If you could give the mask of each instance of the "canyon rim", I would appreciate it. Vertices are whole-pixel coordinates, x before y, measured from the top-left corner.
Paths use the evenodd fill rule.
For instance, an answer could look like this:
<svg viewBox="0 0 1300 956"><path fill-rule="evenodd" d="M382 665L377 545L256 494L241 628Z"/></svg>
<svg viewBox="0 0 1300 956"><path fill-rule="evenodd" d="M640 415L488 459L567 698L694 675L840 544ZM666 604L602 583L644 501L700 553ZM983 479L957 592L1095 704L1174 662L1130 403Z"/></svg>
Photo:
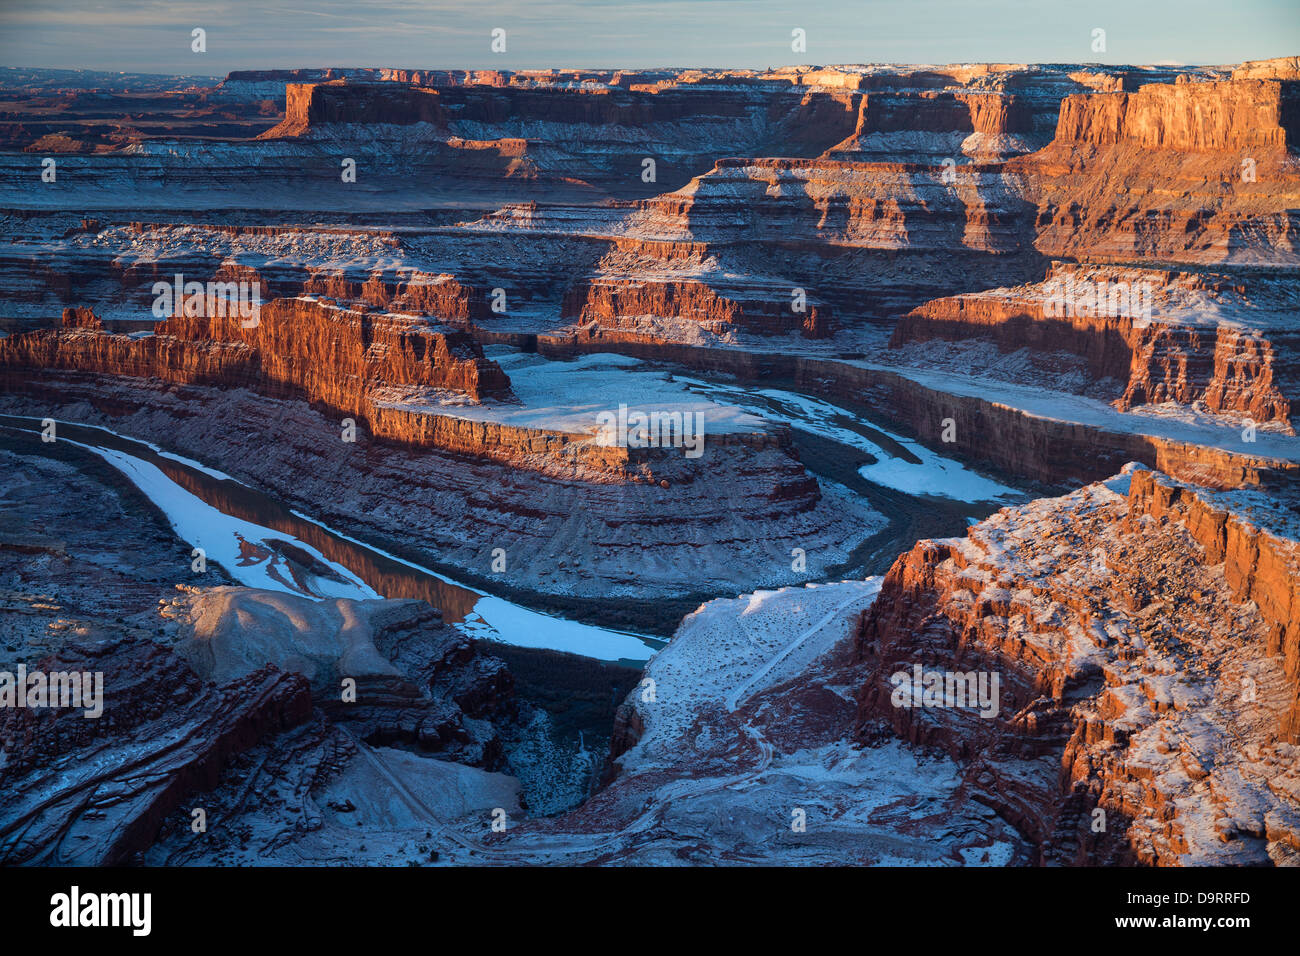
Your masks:
<svg viewBox="0 0 1300 956"><path fill-rule="evenodd" d="M205 872L226 887L237 870L397 867L448 872L674 867L740 872L796 867L1109 873L1127 891L1158 869L1274 870L1300 866L1300 59L1269 47L1259 30L1296 39L1300 14L1261 0L1253 34L1180 24L1186 55L1138 57L1141 16L1107 4L1108 26L1001 24L1031 55L994 63L1011 45L977 30L957 60L846 63L818 17L861 17L837 2L807 18L767 0L709 65L679 66L634 6L556 3L555 23L592 23L588 40L510 5L480 16L459 5L315 6L310 13L358 30L352 57L334 34L268 9L261 33L240 3L189 24L137 3L87 14L119 47L95 53L69 1L1 12L0 150L0 865L55 881L63 926L148 933L167 906L111 908L94 875ZM1273 876L1254 874L1250 892L1206 878L1186 900L1159 890L1101 897L1099 919L1208 929L1249 927ZM622 16L644 45L620 67L537 65L603 62ZM742 17L741 4L681 3L682 23ZM440 30L456 44L413 61L401 35Z"/></svg>

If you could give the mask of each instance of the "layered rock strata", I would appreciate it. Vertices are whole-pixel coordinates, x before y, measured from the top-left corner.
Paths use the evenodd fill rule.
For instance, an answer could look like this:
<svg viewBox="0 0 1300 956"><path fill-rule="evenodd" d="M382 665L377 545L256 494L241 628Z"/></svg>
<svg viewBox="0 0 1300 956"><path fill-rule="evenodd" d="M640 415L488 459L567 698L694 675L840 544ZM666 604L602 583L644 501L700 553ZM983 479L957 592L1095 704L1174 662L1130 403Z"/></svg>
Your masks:
<svg viewBox="0 0 1300 956"><path fill-rule="evenodd" d="M1145 85L1136 91L1072 95L1063 100L1055 138L1043 151L1007 162L1008 174L1022 178L1027 194L1037 206L1035 247L1047 255L1099 260L1158 260L1204 264L1225 262L1295 267L1296 210L1300 179L1294 158L1300 119L1300 84L1293 80L1239 80Z"/></svg>
<svg viewBox="0 0 1300 956"><path fill-rule="evenodd" d="M1296 777L1295 539L1282 539L1207 503L1194 488L1176 486L1157 474L1129 469L1123 477L1061 497L1002 512L972 529L966 539L921 542L894 565L858 631L858 654L869 675L859 695L862 732L872 739L880 726L961 759L976 799L993 806L1039 849L1042 862L1187 864L1295 862L1300 848L1300 778ZM1001 688L993 715L968 705L949 688L931 700L913 678L917 668L924 674L996 674Z"/></svg>
<svg viewBox="0 0 1300 956"><path fill-rule="evenodd" d="M51 687L70 685L61 675L84 676L82 707L53 697L0 706L0 860L7 864L116 865L136 863L164 832L182 832L187 851L228 843L268 850L277 834L252 834L244 816L263 806L280 809L287 832L301 837L319 828L330 798L311 795L356 762L358 774L369 768L367 755L391 745L409 750L410 778L487 785L495 805L517 807L518 783L483 768L504 765L502 734L513 733L517 706L510 672L460 633L442 624L439 612L420 601L340 601L332 604L226 584L225 572L215 564L196 574L189 549L117 474L84 452L35 442L6 428L0 435L0 480L5 506L0 515L0 658L6 682L22 671L45 676ZM355 681L353 702L345 702L343 678ZM452 786L448 810L466 812ZM124 527L132 528L131 546L124 545Z"/></svg>
<svg viewBox="0 0 1300 956"><path fill-rule="evenodd" d="M306 720L312 706L303 679L267 666L219 687L205 686L178 658L156 645L73 645L32 665L43 672L100 673L105 681L103 721L85 718L79 710L57 710L47 717L36 709L0 709L0 744L7 759L0 771L0 860L10 864L77 865L121 865L152 843L165 817L181 808L186 795L215 786L221 772L242 749Z"/></svg>
<svg viewBox="0 0 1300 956"><path fill-rule="evenodd" d="M1005 352L1025 348L1040 352L1064 351L1083 357L1093 379L1113 379L1124 388L1114 403L1122 410L1149 404L1199 405L1214 413L1236 413L1260 423L1273 423L1292 433L1292 404L1300 389L1294 357L1300 329L1292 317L1299 303L1295 282L1263 275L1243 280L1211 274L1054 263L1044 282L937 299L905 315L893 332L891 347L934 340L989 339Z"/></svg>
<svg viewBox="0 0 1300 956"><path fill-rule="evenodd" d="M1134 421L1095 399L1063 404L1049 391L960 374L886 365L854 358L834 360L771 351L759 352L678 344L654 345L637 336L595 329L567 335L521 335L478 330L474 334L484 342L513 344L557 359L592 352L615 352L664 360L707 373L733 375L745 381L783 380L814 393L866 404L882 417L918 435L927 444L1006 472L1054 485L1100 479L1134 460L1185 479L1219 489L1258 485L1300 473L1295 450L1289 438L1262 431L1250 442L1236 429L1174 429L1159 419ZM955 441L944 441L945 422L952 422Z"/></svg>
<svg viewBox="0 0 1300 956"><path fill-rule="evenodd" d="M103 426L195 458L351 534L399 542L455 574L458 567L482 580L563 595L588 596L698 593L702 589L731 590L761 563L764 574L781 583L800 580L848 557L851 547L883 526L883 518L863 502L832 485L821 487L784 445L790 433L739 433L729 445L726 435L706 436L704 456L688 460L679 449L592 448L618 454L617 467L598 469L586 457L564 458L545 449L484 445L472 456L424 446L374 441L361 429L354 444L341 441L338 424L301 401L267 398L245 390L172 385L156 380L48 373L2 403L7 413ZM790 541L799 540L809 553L806 571L792 571ZM513 556L502 574L491 571L496 547ZM627 453L654 454L625 471ZM464 420L477 434L489 431L480 423Z"/></svg>

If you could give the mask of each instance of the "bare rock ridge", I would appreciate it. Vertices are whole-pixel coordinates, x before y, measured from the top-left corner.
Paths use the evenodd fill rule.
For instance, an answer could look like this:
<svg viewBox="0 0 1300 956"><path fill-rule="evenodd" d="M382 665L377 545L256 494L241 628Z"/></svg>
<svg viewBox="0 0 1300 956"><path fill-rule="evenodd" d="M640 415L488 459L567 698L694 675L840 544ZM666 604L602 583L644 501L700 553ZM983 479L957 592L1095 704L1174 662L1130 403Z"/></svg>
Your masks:
<svg viewBox="0 0 1300 956"><path fill-rule="evenodd" d="M1108 92L1064 97L1054 143L1105 146L1129 144L1143 148L1195 152L1253 150L1275 151L1295 147L1300 133L1300 85L1290 81L1233 79L1229 81L1145 85L1135 92Z"/></svg>
<svg viewBox="0 0 1300 956"><path fill-rule="evenodd" d="M1291 863L1300 847L1295 754L1297 545L1203 499L1195 489L1140 470L1067 496L1000 513L972 529L966 539L921 542L896 562L858 630L858 654L869 675L860 692L860 727L869 737L882 722L911 741L940 748L962 762L977 799L995 807L1039 848L1042 862ZM924 671L1000 674L1000 711L990 719L967 707L923 702L912 676L917 665ZM915 706L898 705L899 686L912 687Z"/></svg>
<svg viewBox="0 0 1300 956"><path fill-rule="evenodd" d="M1275 423L1293 433L1292 407L1300 391L1295 350L1300 331L1292 316L1300 302L1295 282L1263 277L1242 280L1214 274L1053 263L1044 282L936 299L902 317L890 340L893 347L936 339L955 341L984 338L994 341L1004 352L1026 347L1040 352L1067 351L1085 358L1093 379L1112 379L1124 387L1114 402L1122 409L1171 401L1183 406L1201 403L1213 412L1238 412L1260 423Z"/></svg>
<svg viewBox="0 0 1300 956"><path fill-rule="evenodd" d="M1300 178L1294 158L1299 121L1300 84L1293 80L1238 80L1145 85L1137 91L1069 96L1063 101L1056 136L1042 152L1008 161L1008 172L1024 177L1026 190L1038 207L1035 246L1046 255L1098 260L1160 260L1195 263L1236 262L1295 266L1296 201Z"/></svg>
<svg viewBox="0 0 1300 956"><path fill-rule="evenodd" d="M42 670L111 673L105 694L105 721L85 720L80 711L57 711L45 717L30 707L0 710L0 741L8 758L0 776L4 783L0 815L0 862L46 865L121 865L153 842L166 817L181 808L181 801L192 792L212 788L231 759L264 737L292 727L308 718L312 707L304 678L268 666L221 686L204 685L177 656L155 645L118 645L66 649L56 658L39 661Z"/></svg>
<svg viewBox="0 0 1300 956"><path fill-rule="evenodd" d="M735 330L774 336L796 330L808 338L822 338L830 334L832 310L826 305L804 300L798 310L793 309L788 289L755 289L752 284L730 291L716 283L670 278L656 279L652 276L633 278L603 278L578 283L567 292L562 307L562 316L572 318L578 325L638 332L641 327L636 320L643 317L669 316L697 325L703 330L722 337Z"/></svg>

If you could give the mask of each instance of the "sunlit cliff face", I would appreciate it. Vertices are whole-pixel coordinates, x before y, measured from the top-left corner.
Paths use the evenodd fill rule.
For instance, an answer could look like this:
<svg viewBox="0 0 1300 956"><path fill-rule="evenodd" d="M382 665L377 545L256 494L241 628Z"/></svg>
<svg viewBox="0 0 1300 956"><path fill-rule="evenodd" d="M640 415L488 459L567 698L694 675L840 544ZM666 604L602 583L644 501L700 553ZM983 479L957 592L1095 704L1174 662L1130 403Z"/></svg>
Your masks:
<svg viewBox="0 0 1300 956"><path fill-rule="evenodd" d="M17 119L0 135L0 729L0 862L287 864L1247 865L1297 863L1298 438L1297 60L1218 67L993 64L745 69L255 69L214 81L121 75L107 95L37 70L0 71L0 99Z"/></svg>

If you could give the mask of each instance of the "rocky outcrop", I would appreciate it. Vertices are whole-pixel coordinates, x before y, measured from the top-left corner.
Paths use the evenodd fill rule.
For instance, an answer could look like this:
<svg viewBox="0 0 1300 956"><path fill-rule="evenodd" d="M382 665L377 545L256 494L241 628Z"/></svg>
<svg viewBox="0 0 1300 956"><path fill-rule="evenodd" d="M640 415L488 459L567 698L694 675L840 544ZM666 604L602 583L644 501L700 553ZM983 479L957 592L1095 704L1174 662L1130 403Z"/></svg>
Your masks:
<svg viewBox="0 0 1300 956"><path fill-rule="evenodd" d="M1297 303L1293 283L1259 276L1244 280L1211 274L1053 264L1044 282L1008 289L998 289L935 300L903 316L893 334L890 346L941 339L956 342L980 337L994 341L1004 352L1024 348L1046 353L1063 350L1083 357L1094 379L1112 379L1124 388L1115 405L1124 410L1140 405L1170 402L1247 416L1257 423L1275 423L1294 434L1291 420L1293 397L1300 394L1293 353L1300 331L1291 316Z"/></svg>
<svg viewBox="0 0 1300 956"><path fill-rule="evenodd" d="M66 230L53 250L38 251L23 241L0 245L0 274L12 285L9 300L37 316L92 302L100 314L127 321L134 330L154 321L155 284L174 285L178 273L186 281L243 282L260 293L261 302L310 296L369 306L378 311L427 315L458 326L470 321L491 322L534 306L536 299L558 303L570 276L598 260L608 244L593 239L510 236L465 232L443 242L456 261L414 252L423 243L389 230L308 225L245 225L127 221ZM508 268L502 265L507 244L512 252Z"/></svg>
<svg viewBox="0 0 1300 956"><path fill-rule="evenodd" d="M1038 207L1035 246L1047 255L1099 260L1158 260L1204 264L1225 262L1295 267L1299 178L1293 157L1300 123L1300 85L1292 80L1243 80L1144 85L1135 92L1114 92L1069 96L1063 102L1055 139L1043 151L1008 161L1008 172L1021 180Z"/></svg>
<svg viewBox="0 0 1300 956"><path fill-rule="evenodd" d="M62 318L62 324L64 328L73 329L79 328L99 331L104 329L103 322L97 317L92 309L81 307L65 309Z"/></svg>
<svg viewBox="0 0 1300 956"><path fill-rule="evenodd" d="M764 335L781 335L796 331L808 338L825 338L831 333L831 310L827 305L796 298L802 290L778 289L762 290L752 285L722 292L712 284L694 279L624 279L603 278L582 281L566 293L561 313L581 325L595 323L603 328L637 330L636 320L642 317L665 317L699 324L703 330L722 337L736 331Z"/></svg>
<svg viewBox="0 0 1300 956"><path fill-rule="evenodd" d="M24 370L49 369L160 378L169 381L257 388L269 394L300 396L342 411L361 411L367 390L378 383L447 390L474 400L510 396L509 380L496 364L484 358L471 338L421 317L337 308L331 300L304 299L276 300L249 310L248 317L213 300L192 310L212 315L174 315L158 324L155 333L143 337L107 332L89 309L66 309L63 331L39 330L11 337L0 343L0 365L15 382L21 379Z"/></svg>
<svg viewBox="0 0 1300 956"><path fill-rule="evenodd" d="M665 360L706 372L733 375L750 382L781 378L815 394L867 404L932 446L1003 471L1055 485L1099 480L1133 460L1184 479L1216 488L1257 487L1271 476L1300 474L1300 467L1276 445L1258 447L1243 439L1236 448L1162 435L1159 423L1144 427L1121 421L1092 422L1038 413L991 394L978 379L959 392L957 376L795 355L648 342L639 335L596 329L567 335L523 336L477 329L474 334L482 341L514 344L555 358L605 351ZM945 422L951 422L956 441L944 442Z"/></svg>
<svg viewBox="0 0 1300 956"><path fill-rule="evenodd" d="M262 134L262 139L304 135L316 124L347 123L415 124L426 123L442 126L446 124L446 112L436 91L417 87L377 85L350 83L341 79L317 83L288 83L285 89L286 101L285 118L281 124Z"/></svg>
<svg viewBox="0 0 1300 956"><path fill-rule="evenodd" d="M1073 95L1063 99L1054 145L1071 144L1098 146L1129 145L1139 148L1188 152L1258 150L1269 151L1296 147L1300 129L1300 83L1236 79L1225 82L1186 82L1148 85L1133 93L1120 92Z"/></svg>
<svg viewBox="0 0 1300 956"><path fill-rule="evenodd" d="M341 272L313 272L302 284L302 293L364 303L380 309L430 315L451 322L465 322L471 320L490 320L493 315L487 294L464 283L449 275L432 275L412 268L372 271L365 280L354 279Z"/></svg>
<svg viewBox="0 0 1300 956"><path fill-rule="evenodd" d="M212 788L236 754L308 717L311 707L305 679L267 666L220 686L204 685L177 656L156 645L125 645L120 642L86 646L72 645L35 666L46 673L65 671L98 672L103 676L103 717L90 720L79 710L0 709L0 747L6 758L0 770L0 861L10 864L77 865L121 865L153 842L165 818L196 792Z"/></svg>
<svg viewBox="0 0 1300 956"><path fill-rule="evenodd" d="M882 722L912 741L941 749L966 763L966 777L986 801L1039 847L1043 862L1106 863L1128 860L1165 865L1218 862L1295 862L1300 815L1291 720L1297 687L1292 641L1295 544L1256 549L1220 568L1226 543L1256 542L1261 532L1241 516L1207 520L1190 491L1173 494L1164 478L1139 472L1060 498L1002 512L972 529L966 539L921 542L893 566L858 631L858 655L869 671L859 699L863 734ZM998 700L992 714L970 704L952 674L998 676ZM915 681L918 672L939 675L937 696L925 696L931 678ZM1253 602L1257 588L1269 607Z"/></svg>
<svg viewBox="0 0 1300 956"><path fill-rule="evenodd" d="M1290 56L1256 61L1245 61L1232 70L1231 79L1262 80L1266 79L1287 80L1300 80L1300 57Z"/></svg>
<svg viewBox="0 0 1300 956"><path fill-rule="evenodd" d="M1272 489L1274 496L1261 499L1230 495L1216 495L1148 470L1134 472L1129 497L1130 515L1135 519L1148 514L1158 522L1175 522L1184 528L1204 551L1206 564L1222 566L1223 576L1235 602L1253 602L1267 627L1265 653L1281 658L1284 672L1293 687L1294 701L1278 729L1280 739L1300 743L1300 543L1287 535L1295 530L1286 516L1287 502L1295 498L1297 489L1289 485Z"/></svg>
<svg viewBox="0 0 1300 956"><path fill-rule="evenodd" d="M264 384L273 390L282 387L338 409L359 408L362 389L378 383L440 389L461 393L473 400L509 396L509 380L495 364L482 356L471 338L419 317L339 308L327 300L277 300L261 307L255 319L216 314L209 304L204 315L174 315L159 325L156 335L200 344L210 342L245 345L256 353Z"/></svg>
<svg viewBox="0 0 1300 956"><path fill-rule="evenodd" d="M1022 204L1006 191L996 166L966 165L945 177L945 168L903 163L858 163L821 159L722 159L709 172L682 189L643 203L640 211L628 220L635 233L652 237L703 240L714 250L721 243L765 241L791 245L802 242L834 246L904 249L967 248L987 253L1012 252Z"/></svg>
<svg viewBox="0 0 1300 956"><path fill-rule="evenodd" d="M306 677L317 705L362 740L375 745L399 744L475 766L500 767L504 761L498 730L516 716L513 678L501 661L483 654L472 641L443 624L440 612L423 601L334 599L321 602L293 595L240 587L188 589L160 606L162 617L176 623L175 650L202 679L221 683L238 679L268 664Z"/></svg>
<svg viewBox="0 0 1300 956"><path fill-rule="evenodd" d="M199 345L169 335L140 338L105 331L101 326L81 324L73 324L61 330L37 330L12 336L0 342L0 370L6 390L21 391L24 382L34 380L40 371L101 372L139 377L154 377L169 381L213 384L224 383L239 387L254 386L261 378L257 353L244 343L209 341Z"/></svg>
<svg viewBox="0 0 1300 956"><path fill-rule="evenodd" d="M723 159L681 189L643 201L631 209L616 230L615 249L596 269L600 279L634 282L651 269L709 282L723 280L740 289L731 297L765 298L774 287L783 290L783 304L797 288L834 310L837 326L871 324L920 304L938 289L964 289L970 281L1023 281L1040 268L1034 255L1025 257L1033 208L1008 188L996 164L937 165L784 158L780 159ZM741 292L752 281L754 291Z"/></svg>
<svg viewBox="0 0 1300 956"><path fill-rule="evenodd" d="M1046 117L1037 117L1032 100L999 90L869 92L861 98L857 124L853 135L826 152L826 158L882 162L926 162L940 165L962 161L997 161L1029 151L1047 142L1040 119L1055 119L1055 111Z"/></svg>

